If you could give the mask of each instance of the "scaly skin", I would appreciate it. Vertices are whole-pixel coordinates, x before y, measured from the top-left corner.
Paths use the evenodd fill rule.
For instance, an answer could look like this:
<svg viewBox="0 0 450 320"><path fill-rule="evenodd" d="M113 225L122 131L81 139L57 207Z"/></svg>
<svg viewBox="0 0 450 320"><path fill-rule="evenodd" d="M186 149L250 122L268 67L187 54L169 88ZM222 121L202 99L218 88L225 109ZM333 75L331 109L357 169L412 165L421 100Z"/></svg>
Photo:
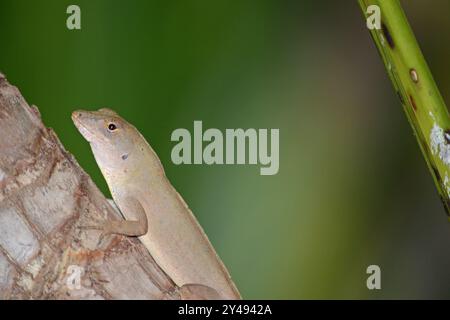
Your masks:
<svg viewBox="0 0 450 320"><path fill-rule="evenodd" d="M71 115L75 125L90 144L98 165L109 186L113 199L127 221L110 221L101 226L104 235L116 233L131 236L138 236L161 268L171 277L176 284L192 297L240 299L240 295L229 274L198 222L182 198L169 182L159 159L151 147L137 129L111 110L101 109L97 111L76 111Z"/></svg>

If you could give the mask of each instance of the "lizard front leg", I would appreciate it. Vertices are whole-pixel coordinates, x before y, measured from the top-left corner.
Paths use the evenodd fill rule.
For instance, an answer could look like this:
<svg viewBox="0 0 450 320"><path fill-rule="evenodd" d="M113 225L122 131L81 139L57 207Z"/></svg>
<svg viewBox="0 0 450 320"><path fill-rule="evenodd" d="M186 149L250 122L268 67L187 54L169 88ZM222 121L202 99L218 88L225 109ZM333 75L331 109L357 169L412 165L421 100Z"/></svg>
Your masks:
<svg viewBox="0 0 450 320"><path fill-rule="evenodd" d="M120 202L122 208L126 208L127 212L130 212L138 220L106 220L101 223L96 225L82 226L79 228L89 229L100 230L101 232L98 243L101 243L104 238L108 235L115 234L119 234L127 236L134 236L138 237L146 234L148 230L148 222L146 214L144 209L138 200L129 196Z"/></svg>

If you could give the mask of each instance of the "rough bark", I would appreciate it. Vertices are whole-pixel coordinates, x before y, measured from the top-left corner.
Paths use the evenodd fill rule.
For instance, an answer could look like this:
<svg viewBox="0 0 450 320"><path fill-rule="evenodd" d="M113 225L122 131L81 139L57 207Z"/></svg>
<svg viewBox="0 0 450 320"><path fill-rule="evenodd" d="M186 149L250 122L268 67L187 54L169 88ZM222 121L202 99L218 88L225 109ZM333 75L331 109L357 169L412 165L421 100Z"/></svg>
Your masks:
<svg viewBox="0 0 450 320"><path fill-rule="evenodd" d="M4 76L0 73L0 299L176 299L180 297L177 288L168 276L160 269L146 249L137 239L120 236L109 236L98 246L99 232L79 228L99 220L120 218L90 178L77 163L73 156L66 151L53 131L45 127L35 106L29 106L16 87L9 84Z"/></svg>

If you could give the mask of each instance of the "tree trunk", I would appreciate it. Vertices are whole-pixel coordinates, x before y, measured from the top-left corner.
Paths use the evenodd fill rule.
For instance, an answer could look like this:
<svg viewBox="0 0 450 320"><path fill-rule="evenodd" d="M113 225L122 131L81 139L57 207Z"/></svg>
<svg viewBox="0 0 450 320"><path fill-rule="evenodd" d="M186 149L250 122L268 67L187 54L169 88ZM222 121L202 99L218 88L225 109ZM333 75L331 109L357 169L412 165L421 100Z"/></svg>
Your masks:
<svg viewBox="0 0 450 320"><path fill-rule="evenodd" d="M43 125L37 107L28 105L16 87L10 85L4 76L0 73L0 299L178 299L180 295L172 280L162 271L138 239L120 236L109 236L98 246L99 231L81 229L80 226L92 224L100 220L121 218L73 157L66 151L53 131Z"/></svg>

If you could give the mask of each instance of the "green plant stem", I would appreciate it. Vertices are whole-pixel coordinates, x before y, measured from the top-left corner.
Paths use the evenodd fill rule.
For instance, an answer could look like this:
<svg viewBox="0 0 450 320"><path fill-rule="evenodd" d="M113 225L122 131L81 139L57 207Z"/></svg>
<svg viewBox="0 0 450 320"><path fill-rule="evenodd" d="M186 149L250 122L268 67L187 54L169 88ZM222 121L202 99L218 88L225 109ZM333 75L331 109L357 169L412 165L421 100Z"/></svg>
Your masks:
<svg viewBox="0 0 450 320"><path fill-rule="evenodd" d="M367 12L367 6L376 5L381 9L381 29L369 30L382 58L389 76L402 104L407 117L412 127L422 151L448 215L450 214L450 120L447 108L434 80L409 24L399 1L395 0L358 0L365 17L371 16Z"/></svg>

